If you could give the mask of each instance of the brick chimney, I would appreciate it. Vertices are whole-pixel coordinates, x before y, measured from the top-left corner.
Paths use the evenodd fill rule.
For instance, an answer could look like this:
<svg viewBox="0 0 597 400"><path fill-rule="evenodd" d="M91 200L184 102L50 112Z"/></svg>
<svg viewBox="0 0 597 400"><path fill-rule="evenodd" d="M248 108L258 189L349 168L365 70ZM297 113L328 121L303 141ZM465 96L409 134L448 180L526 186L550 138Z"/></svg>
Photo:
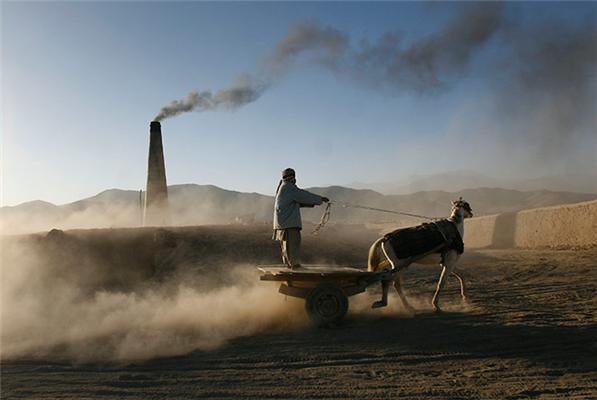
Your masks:
<svg viewBox="0 0 597 400"><path fill-rule="evenodd" d="M150 125L150 136L148 162L147 183L146 189L143 222L143 226L159 226L166 225L168 221L168 198L166 178L161 131L161 124L157 121L152 121Z"/></svg>

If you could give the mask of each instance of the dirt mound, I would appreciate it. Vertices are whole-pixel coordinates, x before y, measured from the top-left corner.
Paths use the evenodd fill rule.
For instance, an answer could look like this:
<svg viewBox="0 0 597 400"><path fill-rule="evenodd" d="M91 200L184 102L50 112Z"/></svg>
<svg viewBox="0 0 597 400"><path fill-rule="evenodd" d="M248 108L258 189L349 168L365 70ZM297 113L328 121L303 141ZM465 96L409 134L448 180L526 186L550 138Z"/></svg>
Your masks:
<svg viewBox="0 0 597 400"><path fill-rule="evenodd" d="M279 263L280 257L277 243L271 241L271 228L263 226L203 226L182 228L157 228L51 231L46 234L6 237L2 239L3 290L2 295L2 358L44 357L84 360L144 359L162 355L182 354L195 349L210 349L232 338L266 330L294 326L293 318L275 289L258 281L255 265ZM374 235L357 228L344 227L332 229L317 237L305 234L305 262L351 264L366 262L367 247Z"/></svg>

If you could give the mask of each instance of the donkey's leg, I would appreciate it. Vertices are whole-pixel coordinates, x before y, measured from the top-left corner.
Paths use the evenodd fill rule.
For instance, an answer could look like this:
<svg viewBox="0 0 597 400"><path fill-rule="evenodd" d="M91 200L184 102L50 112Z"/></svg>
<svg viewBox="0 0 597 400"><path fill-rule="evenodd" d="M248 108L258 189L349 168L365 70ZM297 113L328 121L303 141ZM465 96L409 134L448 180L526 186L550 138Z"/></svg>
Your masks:
<svg viewBox="0 0 597 400"><path fill-rule="evenodd" d="M439 295L445 283L445 279L446 273L447 268L446 267L442 265L442 269L437 285L436 290L432 299L432 305L433 309L437 312L441 311L441 310L437 304L437 303L439 299Z"/></svg>
<svg viewBox="0 0 597 400"><path fill-rule="evenodd" d="M391 246L386 244L388 243L383 240L380 243L381 249L386 258L392 266L392 270L395 270L400 267L400 262ZM388 292L390 282L387 280L382 281L382 299L373 303L372 308L378 308L387 306Z"/></svg>
<svg viewBox="0 0 597 400"><path fill-rule="evenodd" d="M458 254L454 250L450 250L445 254L443 262L441 265L442 269L432 301L433 310L437 312L441 311L438 305L440 293L443 288L448 275L452 273L455 267L456 262L458 258Z"/></svg>
<svg viewBox="0 0 597 400"><path fill-rule="evenodd" d="M457 271L455 268L453 272L452 270L452 274L458 279L460 283L460 287L461 297L463 301L467 301L466 291L466 287L461 271Z"/></svg>
<svg viewBox="0 0 597 400"><path fill-rule="evenodd" d="M375 308L379 308L387 306L388 302L387 300L388 298L388 293L389 285L390 281L386 280L381 281L382 289L382 296L381 300L374 302L371 307L375 309Z"/></svg>
<svg viewBox="0 0 597 400"><path fill-rule="evenodd" d="M382 242L386 239L382 237L373 243L369 250L368 261L368 271L374 272L381 269L381 264ZM371 308L376 308L383 307L387 305L387 295L389 282L385 281L381 281L382 291L382 299L373 303Z"/></svg>

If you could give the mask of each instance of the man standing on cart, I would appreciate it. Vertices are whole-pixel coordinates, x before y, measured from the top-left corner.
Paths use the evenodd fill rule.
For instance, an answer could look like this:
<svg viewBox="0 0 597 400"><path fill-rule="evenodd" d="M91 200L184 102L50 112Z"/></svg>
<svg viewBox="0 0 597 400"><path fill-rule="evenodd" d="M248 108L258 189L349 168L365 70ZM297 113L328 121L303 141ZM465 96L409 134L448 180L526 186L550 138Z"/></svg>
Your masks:
<svg viewBox="0 0 597 400"><path fill-rule="evenodd" d="M291 168L286 168L282 173L282 179L279 184L276 193L273 226L273 239L281 243L282 260L284 264L290 268L296 268L300 267L300 256L301 234L302 224L300 210L301 207L313 207L316 205L320 205L324 202L329 202L328 198L311 193L296 186L296 178L295 171Z"/></svg>

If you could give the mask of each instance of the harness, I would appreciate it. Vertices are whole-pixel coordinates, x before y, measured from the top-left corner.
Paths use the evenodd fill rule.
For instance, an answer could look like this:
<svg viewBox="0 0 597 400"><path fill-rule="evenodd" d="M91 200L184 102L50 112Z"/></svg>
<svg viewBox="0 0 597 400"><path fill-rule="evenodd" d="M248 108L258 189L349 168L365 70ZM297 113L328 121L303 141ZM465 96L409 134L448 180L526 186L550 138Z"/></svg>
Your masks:
<svg viewBox="0 0 597 400"><path fill-rule="evenodd" d="M454 250L459 254L464 253L464 244L454 222L448 219L443 219L436 221L422 224L418 226L398 229L385 235L386 242L391 245L398 258L419 258L432 253L442 253L442 257L450 250Z"/></svg>

